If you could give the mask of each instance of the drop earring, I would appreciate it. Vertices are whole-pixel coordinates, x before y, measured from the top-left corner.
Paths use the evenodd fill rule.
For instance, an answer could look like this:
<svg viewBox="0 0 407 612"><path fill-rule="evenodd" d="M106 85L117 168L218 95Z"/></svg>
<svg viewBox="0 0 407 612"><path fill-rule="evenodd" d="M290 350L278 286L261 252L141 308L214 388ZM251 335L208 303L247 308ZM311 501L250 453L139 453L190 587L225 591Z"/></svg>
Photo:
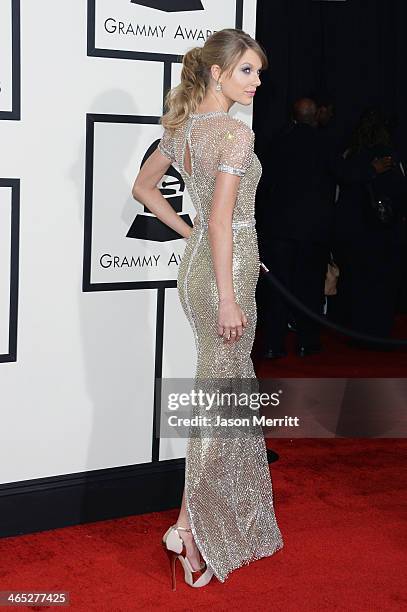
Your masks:
<svg viewBox="0 0 407 612"><path fill-rule="evenodd" d="M222 91L222 87L220 82L218 81L215 89L217 90L215 91Z"/></svg>

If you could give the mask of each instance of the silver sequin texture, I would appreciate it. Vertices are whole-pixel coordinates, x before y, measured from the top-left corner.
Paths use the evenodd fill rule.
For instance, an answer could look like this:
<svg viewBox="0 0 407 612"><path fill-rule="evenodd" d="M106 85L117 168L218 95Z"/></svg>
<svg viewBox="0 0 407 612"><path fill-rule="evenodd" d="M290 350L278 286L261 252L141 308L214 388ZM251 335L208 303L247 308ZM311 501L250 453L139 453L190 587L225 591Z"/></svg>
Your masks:
<svg viewBox="0 0 407 612"><path fill-rule="evenodd" d="M256 378L250 355L254 339L256 320L255 292L260 266L256 231L254 224L255 193L261 174L261 165L254 151L254 133L247 124L220 111L191 115L185 123L172 133L166 130L159 144L160 151L176 165L184 180L198 216L191 235L187 242L178 275L178 292L182 306L193 330L197 353L196 380ZM189 437L187 447L185 481L186 505L193 535L204 559L218 578L223 583L231 571L254 560L271 555L283 547L283 540L274 514L272 486L264 439L259 425L256 435L223 438L198 436ZM248 318L248 324L241 339L236 344L226 345L217 334L218 293L207 228L217 171L232 173L241 177L233 214L233 280L236 299ZM192 171L190 177L183 166L187 144L191 155Z"/></svg>

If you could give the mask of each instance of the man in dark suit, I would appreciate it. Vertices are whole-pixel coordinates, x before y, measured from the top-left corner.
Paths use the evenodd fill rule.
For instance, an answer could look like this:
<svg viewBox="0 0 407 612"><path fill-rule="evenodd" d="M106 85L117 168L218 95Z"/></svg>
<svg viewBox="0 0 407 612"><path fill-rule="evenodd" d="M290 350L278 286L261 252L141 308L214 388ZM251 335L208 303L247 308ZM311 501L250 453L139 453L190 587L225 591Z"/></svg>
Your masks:
<svg viewBox="0 0 407 612"><path fill-rule="evenodd" d="M271 190L267 204L263 207L259 231L262 260L280 282L306 306L321 315L324 286L332 227L335 190L335 181L330 170L329 161L331 157L329 142L318 128L317 105L313 100L304 97L294 104L291 123L274 142L270 163ZM304 356L321 351L319 324L299 310L293 309L278 290L269 283L265 303L265 325L266 357L273 358L286 356L285 342L288 316L292 312L296 320L298 336L297 351L299 355Z"/></svg>

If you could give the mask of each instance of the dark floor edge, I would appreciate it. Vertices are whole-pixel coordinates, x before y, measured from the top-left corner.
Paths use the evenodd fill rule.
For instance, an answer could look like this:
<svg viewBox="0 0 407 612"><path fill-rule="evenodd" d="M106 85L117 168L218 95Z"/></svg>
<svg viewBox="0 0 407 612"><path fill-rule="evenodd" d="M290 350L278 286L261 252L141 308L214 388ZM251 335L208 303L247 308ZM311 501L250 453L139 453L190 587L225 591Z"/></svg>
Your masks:
<svg viewBox="0 0 407 612"><path fill-rule="evenodd" d="M185 459L175 459L166 461L90 471L8 483L0 485L0 537L21 535L97 521L117 518L180 507L184 482Z"/></svg>

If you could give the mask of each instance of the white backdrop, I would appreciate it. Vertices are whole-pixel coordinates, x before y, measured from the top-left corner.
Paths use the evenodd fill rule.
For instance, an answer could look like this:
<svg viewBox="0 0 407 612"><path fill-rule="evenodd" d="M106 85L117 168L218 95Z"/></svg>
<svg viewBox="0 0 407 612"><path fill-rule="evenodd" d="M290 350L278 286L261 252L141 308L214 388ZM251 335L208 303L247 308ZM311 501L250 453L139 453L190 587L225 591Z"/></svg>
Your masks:
<svg viewBox="0 0 407 612"><path fill-rule="evenodd" d="M162 376L193 377L195 365L195 349L191 331L180 306L175 285L177 265L164 269L100 266L101 255L135 256L152 253L182 252L186 241L154 242L125 236L141 207L131 196L131 188L145 151L163 132L156 123L141 123L139 118L149 117L153 121L162 114L164 82L177 83L180 67L172 57L203 41L183 38L194 21L207 31L235 26L236 4L233 0L203 0L204 11L178 12L148 8L127 0L96 0L94 41L88 28L88 6L86 0L41 0L37 2L21 0L21 120L0 115L0 179L20 179L20 223L13 253L19 255L17 338L17 354L8 356L10 322L11 188L0 184L0 366L0 404L1 410L0 483L148 462L152 461L152 439L154 376L156 365L157 280L164 279L165 293ZM163 460L184 456L184 441L161 440L159 458ZM11 69L1 80L0 111L11 111ZM255 0L244 0L243 28L253 35L255 27ZM2 13L0 46L11 48L4 19L12 0L0 0ZM113 34L102 30L106 18L128 24ZM165 27L166 36L143 35L142 24ZM1 70L6 74L11 60L1 48ZM237 115L251 124L250 112L242 108ZM188 197L184 195L183 212L193 213ZM138 23L138 36L129 32L129 23L134 31ZM93 2L89 2L89 15L93 18ZM176 7L170 0L160 5Z"/></svg>

